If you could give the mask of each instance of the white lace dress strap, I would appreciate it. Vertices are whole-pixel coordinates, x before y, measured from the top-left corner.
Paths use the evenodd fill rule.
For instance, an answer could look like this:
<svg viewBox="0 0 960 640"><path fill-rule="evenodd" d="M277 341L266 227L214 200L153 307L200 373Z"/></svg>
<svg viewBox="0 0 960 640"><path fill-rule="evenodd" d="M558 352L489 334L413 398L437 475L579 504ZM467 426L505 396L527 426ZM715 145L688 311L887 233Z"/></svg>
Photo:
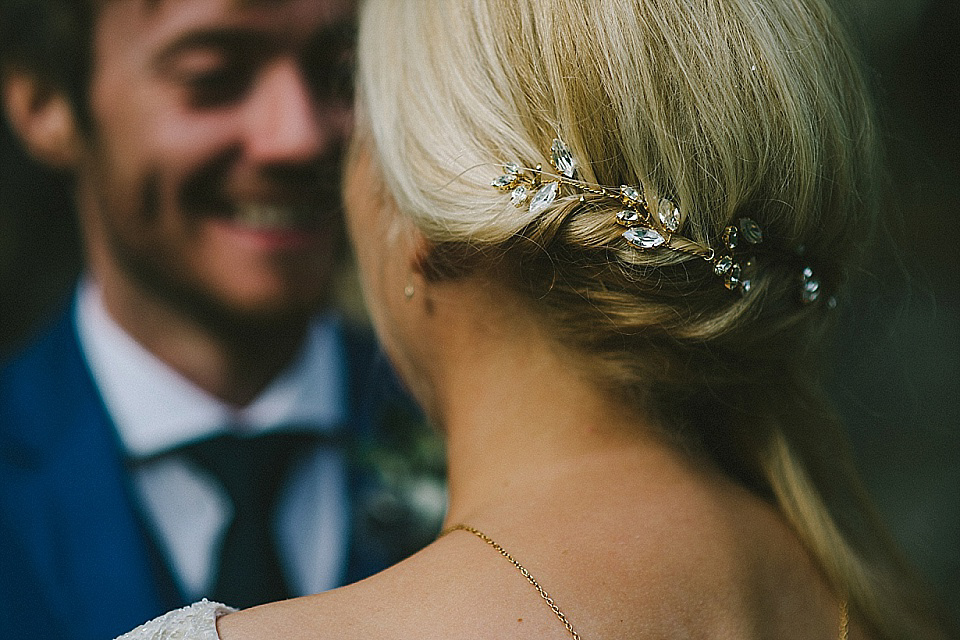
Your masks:
<svg viewBox="0 0 960 640"><path fill-rule="evenodd" d="M219 617L236 610L224 605L204 599L186 607L171 611L140 626L116 639L117 640L219 640L216 628L216 622Z"/></svg>

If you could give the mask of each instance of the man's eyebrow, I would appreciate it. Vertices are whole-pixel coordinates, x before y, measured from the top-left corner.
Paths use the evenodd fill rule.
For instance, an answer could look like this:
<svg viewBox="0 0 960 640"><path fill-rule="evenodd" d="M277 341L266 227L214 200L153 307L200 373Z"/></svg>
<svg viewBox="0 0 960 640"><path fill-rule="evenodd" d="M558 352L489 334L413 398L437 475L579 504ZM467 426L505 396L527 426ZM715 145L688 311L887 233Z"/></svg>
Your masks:
<svg viewBox="0 0 960 640"><path fill-rule="evenodd" d="M228 49L233 48L254 49L269 45L271 38L258 30L239 28L221 28L213 27L188 32L178 37L164 46L152 56L152 65L156 68L161 68L175 59L177 55L189 50L213 48L218 49Z"/></svg>
<svg viewBox="0 0 960 640"><path fill-rule="evenodd" d="M260 30L240 27L210 27L185 33L164 46L152 57L152 63L155 68L161 68L170 62L180 53L194 49L212 48L221 49L239 48L249 52L260 51L267 51L275 45L275 37L271 34ZM356 37L357 26L354 20L346 19L321 26L309 37L307 46L312 48L318 45L340 47L352 45Z"/></svg>

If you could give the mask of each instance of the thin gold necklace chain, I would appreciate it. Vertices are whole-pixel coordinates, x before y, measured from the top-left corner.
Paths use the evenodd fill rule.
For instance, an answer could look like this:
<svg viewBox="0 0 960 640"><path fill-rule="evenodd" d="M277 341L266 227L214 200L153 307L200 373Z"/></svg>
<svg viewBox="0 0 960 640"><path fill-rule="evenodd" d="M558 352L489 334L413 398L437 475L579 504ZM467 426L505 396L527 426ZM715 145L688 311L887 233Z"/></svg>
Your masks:
<svg viewBox="0 0 960 640"><path fill-rule="evenodd" d="M456 530L466 531L476 536L492 547L515 566L518 570L537 591L544 601L554 613L566 629L575 640L581 640L580 636L552 598L523 565L518 562L510 553L494 540L476 528L463 524L457 524L443 530L439 537L442 537ZM849 640L849 615L847 599L843 599L840 603L839 630L839 640Z"/></svg>
<svg viewBox="0 0 960 640"><path fill-rule="evenodd" d="M476 536L499 552L505 558L512 563L523 576L538 592L541 597L561 622L574 640L581 640L580 636L574 629L564 613L560 609L552 598L523 565L518 562L510 553L494 540L476 528L463 524L458 524L441 531L440 538L456 530L466 531Z"/></svg>
<svg viewBox="0 0 960 640"><path fill-rule="evenodd" d="M839 640L849 640L849 619L848 604L846 599L842 599L840 603L840 611Z"/></svg>

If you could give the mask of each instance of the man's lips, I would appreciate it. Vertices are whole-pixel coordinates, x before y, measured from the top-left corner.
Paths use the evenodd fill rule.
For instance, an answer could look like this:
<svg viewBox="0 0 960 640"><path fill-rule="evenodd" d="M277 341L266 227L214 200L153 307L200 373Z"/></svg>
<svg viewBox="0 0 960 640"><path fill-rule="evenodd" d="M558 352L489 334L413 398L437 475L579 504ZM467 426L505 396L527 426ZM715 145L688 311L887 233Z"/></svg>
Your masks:
<svg viewBox="0 0 960 640"><path fill-rule="evenodd" d="M315 230L323 226L322 222L325 216L321 214L316 206L298 205L286 205L262 203L245 203L237 207L230 220L234 225L254 231L306 231Z"/></svg>
<svg viewBox="0 0 960 640"><path fill-rule="evenodd" d="M330 214L322 213L316 206L298 205L286 205L259 203L246 203L236 207L231 215L211 217L210 222L217 231L247 246L262 250L295 250L315 247L328 240L328 236L334 233L329 224Z"/></svg>

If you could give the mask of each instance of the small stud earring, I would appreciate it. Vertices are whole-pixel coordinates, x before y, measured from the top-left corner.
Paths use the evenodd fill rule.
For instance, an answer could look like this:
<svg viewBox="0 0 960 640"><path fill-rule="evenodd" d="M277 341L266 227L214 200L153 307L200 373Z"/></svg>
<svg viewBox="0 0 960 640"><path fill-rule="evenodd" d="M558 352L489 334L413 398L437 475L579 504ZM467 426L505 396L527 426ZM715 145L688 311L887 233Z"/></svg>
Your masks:
<svg viewBox="0 0 960 640"><path fill-rule="evenodd" d="M406 285L404 289L404 295L407 300L409 300L413 298L415 294L415 288L413 283L411 279Z"/></svg>

